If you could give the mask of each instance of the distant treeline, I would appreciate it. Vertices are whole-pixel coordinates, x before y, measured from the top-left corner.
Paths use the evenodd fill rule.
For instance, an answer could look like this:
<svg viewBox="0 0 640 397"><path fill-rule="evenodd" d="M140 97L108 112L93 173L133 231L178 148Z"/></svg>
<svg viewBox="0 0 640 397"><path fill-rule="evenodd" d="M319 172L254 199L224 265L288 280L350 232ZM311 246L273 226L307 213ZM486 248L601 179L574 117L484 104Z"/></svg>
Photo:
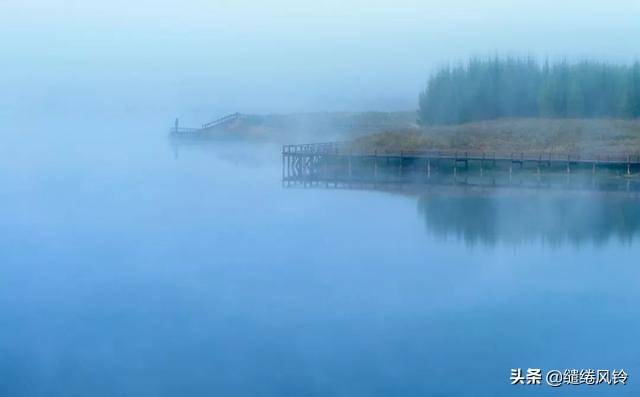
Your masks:
<svg viewBox="0 0 640 397"><path fill-rule="evenodd" d="M616 65L599 62L584 61L576 63L562 62L542 64L530 58L504 58L485 59L473 58L465 65L443 68L431 77L425 90L420 96L419 115L423 124L454 124L507 117L593 118L598 117L633 118L640 117L640 62L630 65Z"/></svg>

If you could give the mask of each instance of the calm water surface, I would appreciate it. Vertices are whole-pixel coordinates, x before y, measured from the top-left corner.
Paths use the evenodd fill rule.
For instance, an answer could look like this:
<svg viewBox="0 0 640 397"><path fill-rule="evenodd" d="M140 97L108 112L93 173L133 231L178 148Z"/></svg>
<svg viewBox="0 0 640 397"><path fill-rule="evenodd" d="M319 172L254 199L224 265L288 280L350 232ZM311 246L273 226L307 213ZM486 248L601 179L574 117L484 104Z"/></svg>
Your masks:
<svg viewBox="0 0 640 397"><path fill-rule="evenodd" d="M429 194L422 196L351 190L282 188L278 145L226 143L204 147L180 147L176 154L163 133L140 123L24 129L6 140L0 162L0 396L441 396L584 395L637 396L640 391L640 336L638 215L633 202L609 197L571 201L555 195L523 200L520 194L493 201L480 196ZM630 375L628 386L537 387L508 385L510 368L624 368Z"/></svg>

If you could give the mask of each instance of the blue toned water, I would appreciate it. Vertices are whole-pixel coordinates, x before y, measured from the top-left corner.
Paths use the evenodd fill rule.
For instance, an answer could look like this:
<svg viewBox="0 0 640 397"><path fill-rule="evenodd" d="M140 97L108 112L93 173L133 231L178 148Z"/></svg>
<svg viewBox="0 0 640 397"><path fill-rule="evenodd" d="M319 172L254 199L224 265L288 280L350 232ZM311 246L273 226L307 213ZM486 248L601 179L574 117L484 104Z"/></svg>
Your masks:
<svg viewBox="0 0 640 397"><path fill-rule="evenodd" d="M615 196L580 197L573 202L560 194L511 194L494 200L483 193L431 192L423 196L342 189L288 189L281 187L279 146L230 143L172 148L159 126L122 120L117 125L83 122L19 128L4 141L0 166L0 396L419 396L606 395L637 396L640 386L640 321L637 314L640 246L635 202ZM623 368L630 374L628 386L510 386L510 368L548 369Z"/></svg>

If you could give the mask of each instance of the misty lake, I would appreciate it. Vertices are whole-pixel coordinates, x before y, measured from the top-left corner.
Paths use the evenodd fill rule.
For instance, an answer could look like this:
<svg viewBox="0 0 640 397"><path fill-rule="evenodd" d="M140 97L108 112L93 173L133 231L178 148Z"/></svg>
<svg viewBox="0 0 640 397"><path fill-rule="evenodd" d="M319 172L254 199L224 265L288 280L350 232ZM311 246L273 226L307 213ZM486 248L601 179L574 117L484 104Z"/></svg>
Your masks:
<svg viewBox="0 0 640 397"><path fill-rule="evenodd" d="M586 395L637 396L640 371L640 319L634 308L640 300L639 278L640 236L638 198L577 194L575 198L558 193L512 194L493 199L483 194L446 194L435 191L422 195L344 189L282 188L280 146L273 144L224 143L173 148L162 130L139 122L62 124L25 128L5 139L0 164L0 372L0 396L437 396ZM627 386L511 386L509 379L511 368L574 369L625 369L630 376Z"/></svg>

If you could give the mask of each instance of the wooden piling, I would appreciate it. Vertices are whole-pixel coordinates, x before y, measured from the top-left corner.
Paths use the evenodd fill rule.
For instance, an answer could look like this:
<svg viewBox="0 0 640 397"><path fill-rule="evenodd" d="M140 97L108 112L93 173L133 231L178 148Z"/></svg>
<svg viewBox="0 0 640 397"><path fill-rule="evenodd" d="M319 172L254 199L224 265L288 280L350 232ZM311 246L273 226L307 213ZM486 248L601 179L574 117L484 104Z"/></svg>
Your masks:
<svg viewBox="0 0 640 397"><path fill-rule="evenodd" d="M513 166L513 153L511 153L510 156L509 173L510 181L511 179L512 172Z"/></svg>
<svg viewBox="0 0 640 397"><path fill-rule="evenodd" d="M283 146L282 157L282 180L284 184L285 176L285 151Z"/></svg>
<svg viewBox="0 0 640 397"><path fill-rule="evenodd" d="M455 152L454 163L454 176L458 175L457 174L457 168L458 158L458 154L459 153Z"/></svg>
<svg viewBox="0 0 640 397"><path fill-rule="evenodd" d="M375 150L374 153L374 178L378 179L377 178L378 174L378 163L377 165L378 157L377 150Z"/></svg>

